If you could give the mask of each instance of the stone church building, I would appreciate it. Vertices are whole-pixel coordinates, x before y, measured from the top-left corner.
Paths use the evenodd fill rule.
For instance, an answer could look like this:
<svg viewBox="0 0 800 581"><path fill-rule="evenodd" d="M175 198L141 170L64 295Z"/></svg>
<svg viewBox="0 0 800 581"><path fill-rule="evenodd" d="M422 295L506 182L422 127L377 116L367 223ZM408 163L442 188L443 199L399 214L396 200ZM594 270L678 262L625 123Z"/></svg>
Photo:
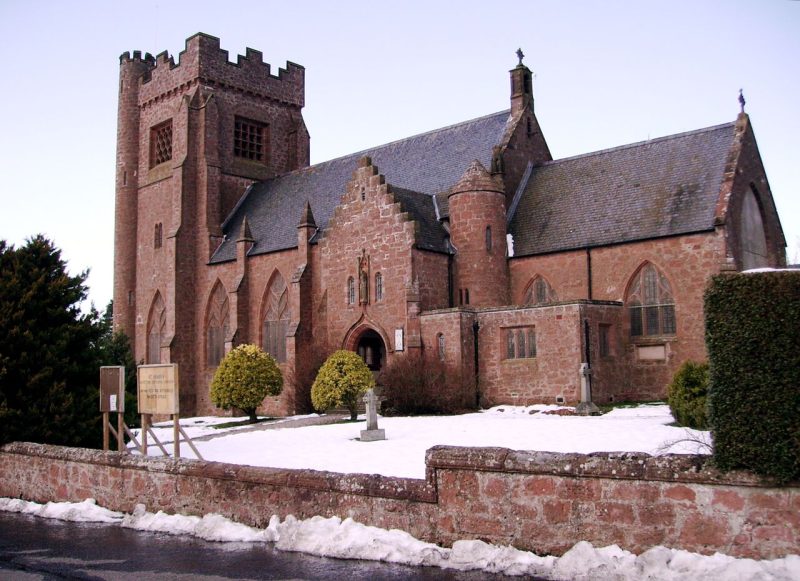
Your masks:
<svg viewBox="0 0 800 581"><path fill-rule="evenodd" d="M274 76L259 52L250 49L233 64L215 37L198 34L188 39L177 63L167 54L124 53L120 58L116 191L114 323L132 338L137 361L179 363L181 414L210 414L209 382L224 353L239 343L258 343L280 363L286 382L283 395L263 402L266 414L300 412L316 366L335 349L358 351L377 375L398 362L445 375L437 388L454 406L579 402L582 364L590 366L594 402L663 398L670 376L685 359L704 360L703 291L711 274L785 264L785 241L748 116L742 111L734 122L554 161L535 114L531 72L521 61L510 72L510 109L310 166L308 130L303 120L305 68L290 62Z"/></svg>

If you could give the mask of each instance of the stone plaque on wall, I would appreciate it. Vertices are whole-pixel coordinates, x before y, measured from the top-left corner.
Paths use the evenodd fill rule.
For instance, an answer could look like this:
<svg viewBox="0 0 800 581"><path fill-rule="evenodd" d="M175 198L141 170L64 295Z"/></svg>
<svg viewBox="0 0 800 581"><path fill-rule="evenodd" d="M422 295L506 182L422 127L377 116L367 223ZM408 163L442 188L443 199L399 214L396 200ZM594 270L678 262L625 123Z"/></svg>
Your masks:
<svg viewBox="0 0 800 581"><path fill-rule="evenodd" d="M153 365L142 365L137 368L138 400L138 413L143 414L152 414L167 415L179 413L178 382L178 364L155 364Z"/></svg>
<svg viewBox="0 0 800 581"><path fill-rule="evenodd" d="M102 366L100 369L100 412L124 412L125 395L124 386L125 378L125 370L124 366Z"/></svg>

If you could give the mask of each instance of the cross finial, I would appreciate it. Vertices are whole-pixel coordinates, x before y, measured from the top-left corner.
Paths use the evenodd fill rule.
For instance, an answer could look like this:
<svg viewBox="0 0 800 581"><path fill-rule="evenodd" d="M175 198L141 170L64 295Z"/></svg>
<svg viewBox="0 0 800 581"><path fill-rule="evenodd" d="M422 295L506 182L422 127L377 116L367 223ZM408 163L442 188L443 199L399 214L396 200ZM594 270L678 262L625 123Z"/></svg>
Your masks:
<svg viewBox="0 0 800 581"><path fill-rule="evenodd" d="M523 62L524 54L521 48L517 48L519 49L515 52L517 56L519 60L518 66L522 66Z"/></svg>
<svg viewBox="0 0 800 581"><path fill-rule="evenodd" d="M745 107L746 101L743 95L743 90L741 89L740 88L738 100L740 105L741 111L741 113L744 113L744 109Z"/></svg>

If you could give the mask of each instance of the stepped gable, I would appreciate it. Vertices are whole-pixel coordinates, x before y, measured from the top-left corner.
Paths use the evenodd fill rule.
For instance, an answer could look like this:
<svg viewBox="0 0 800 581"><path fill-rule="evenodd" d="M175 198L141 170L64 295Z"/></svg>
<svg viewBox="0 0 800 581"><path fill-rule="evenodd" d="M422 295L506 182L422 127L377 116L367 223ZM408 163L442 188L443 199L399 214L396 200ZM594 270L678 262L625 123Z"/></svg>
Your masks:
<svg viewBox="0 0 800 581"><path fill-rule="evenodd" d="M320 231L324 231L361 157L368 155L385 177L397 199L419 224L418 245L429 250L446 251L443 228L438 222L432 196L449 189L460 179L465 168L476 158L487 167L491 164L492 148L501 141L509 114L508 110L422 134L305 168L279 177L252 185L223 225L225 239L212 257L211 264L236 259L234 240L246 215L256 242L249 256L297 247L297 216L301 215L304 205L308 201Z"/></svg>
<svg viewBox="0 0 800 581"><path fill-rule="evenodd" d="M534 168L509 227L509 231L514 237L515 256L532 255L713 230L715 210L727 158L735 136L735 123L729 123L708 128L550 162Z"/></svg>

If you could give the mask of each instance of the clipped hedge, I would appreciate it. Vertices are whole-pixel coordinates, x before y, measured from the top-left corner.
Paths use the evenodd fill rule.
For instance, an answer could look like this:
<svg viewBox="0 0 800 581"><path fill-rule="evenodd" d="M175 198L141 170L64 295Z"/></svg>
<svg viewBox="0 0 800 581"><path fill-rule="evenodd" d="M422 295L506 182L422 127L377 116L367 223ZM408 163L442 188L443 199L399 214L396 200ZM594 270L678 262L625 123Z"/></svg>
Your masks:
<svg viewBox="0 0 800 581"><path fill-rule="evenodd" d="M216 406L226 410L236 408L243 410L253 423L257 420L256 409L268 395L275 396L281 393L283 385L282 375L274 358L255 345L245 344L232 349L222 360L213 377L210 392L211 400Z"/></svg>
<svg viewBox="0 0 800 581"><path fill-rule="evenodd" d="M709 367L707 363L700 363L686 360L676 372L668 388L668 404L674 418L680 425L696 429L705 430L707 426L707 398L709 379Z"/></svg>
<svg viewBox="0 0 800 581"><path fill-rule="evenodd" d="M710 363L710 379L708 403L709 423L714 438L714 460L722 470L739 468L774 477L783 482L800 478L800 271L773 271L760 273L719 275L714 277L705 295L706 337Z"/></svg>
<svg viewBox="0 0 800 581"><path fill-rule="evenodd" d="M376 387L372 373L359 355L350 351L340 350L333 353L325 362L320 369L311 389L311 398L315 409L321 411L340 406L346 407L351 412L351 420L356 420L359 401L368 389Z"/></svg>

